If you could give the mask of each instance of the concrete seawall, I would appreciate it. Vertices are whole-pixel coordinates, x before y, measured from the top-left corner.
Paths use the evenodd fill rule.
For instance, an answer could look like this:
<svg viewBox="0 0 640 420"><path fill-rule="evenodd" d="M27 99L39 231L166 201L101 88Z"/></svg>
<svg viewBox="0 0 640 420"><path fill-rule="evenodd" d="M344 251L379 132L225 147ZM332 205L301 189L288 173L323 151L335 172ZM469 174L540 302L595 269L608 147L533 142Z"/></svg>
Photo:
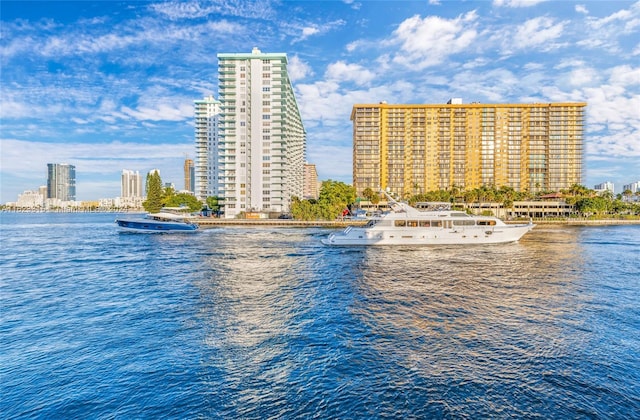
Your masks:
<svg viewBox="0 0 640 420"><path fill-rule="evenodd" d="M592 219L570 219L568 220L533 220L534 224L559 225L589 226L617 225L640 225L640 219L600 219L596 220Z"/></svg>
<svg viewBox="0 0 640 420"><path fill-rule="evenodd" d="M227 219L205 218L199 218L195 221L203 228L230 227L234 226L241 227L253 226L254 227L286 227L345 228L348 226L362 226L366 224L367 220L304 221L281 219ZM587 226L620 225L640 225L640 219L635 220L621 219L603 219L599 220L585 219L573 219L569 220L532 220L536 225L564 225ZM528 219L519 221L507 221L508 224L515 224L528 223Z"/></svg>
<svg viewBox="0 0 640 420"><path fill-rule="evenodd" d="M334 228L345 228L348 226L361 226L366 224L367 220L323 221L302 221L283 219L227 219L205 218L199 218L194 220L203 228L227 227L238 226L244 227L248 226L259 227L311 227Z"/></svg>

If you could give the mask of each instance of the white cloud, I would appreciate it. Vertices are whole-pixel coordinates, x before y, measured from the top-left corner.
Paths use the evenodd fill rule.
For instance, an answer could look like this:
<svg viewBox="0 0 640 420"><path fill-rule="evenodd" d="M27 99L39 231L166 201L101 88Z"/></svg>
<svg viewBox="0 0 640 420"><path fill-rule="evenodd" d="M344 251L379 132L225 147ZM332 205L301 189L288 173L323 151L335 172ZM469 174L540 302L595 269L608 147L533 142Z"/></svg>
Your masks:
<svg viewBox="0 0 640 420"><path fill-rule="evenodd" d="M188 2L174 1L163 2L151 4L149 8L155 12L171 20L192 19L196 19L206 17L210 15L223 15L250 18L267 18L273 16L274 12L270 0L264 0L256 1L254 0L212 0L208 1L192 1Z"/></svg>
<svg viewBox="0 0 640 420"><path fill-rule="evenodd" d="M561 37L563 33L564 23L554 23L553 19L546 17L536 17L527 21L516 29L513 39L513 44L520 49L543 46Z"/></svg>
<svg viewBox="0 0 640 420"><path fill-rule="evenodd" d="M626 9L614 13L604 18L599 19L595 18L590 19L591 26L595 28L599 28L607 25L611 23L616 23L619 29L619 25L618 22L624 22L628 21L633 18L634 14L632 10Z"/></svg>
<svg viewBox="0 0 640 420"><path fill-rule="evenodd" d="M312 26L310 27L306 27L302 28L302 35L301 39L305 39L310 36L319 33L320 31L316 26Z"/></svg>
<svg viewBox="0 0 640 420"><path fill-rule="evenodd" d="M497 7L508 7L513 8L530 7L548 0L493 0L493 5Z"/></svg>
<svg viewBox="0 0 640 420"><path fill-rule="evenodd" d="M141 106L135 109L124 106L120 109L122 113L135 119L141 121L182 121L193 117L193 106L190 104L169 104L166 103L162 104L157 104L153 107L149 107Z"/></svg>
<svg viewBox="0 0 640 420"><path fill-rule="evenodd" d="M591 86L595 82L599 80L599 76L598 71L592 68L586 67L581 67L583 68L578 68L571 71L568 78L568 83L573 86Z"/></svg>
<svg viewBox="0 0 640 420"><path fill-rule="evenodd" d="M621 35L631 35L637 37L637 32L640 25L640 2L636 2L627 9L623 9L613 13L603 18L599 18L592 16L588 17L585 21L587 27L586 32L587 36L577 42L578 46L590 48L597 48L608 51L606 53L618 53L623 51L634 53L627 48L622 48L620 44Z"/></svg>
<svg viewBox="0 0 640 420"><path fill-rule="evenodd" d="M320 24L313 23L299 24L293 24L287 23L283 25L283 29L294 34L295 38L291 43L297 43L308 39L309 37L323 35L333 30L346 24L345 20L340 19Z"/></svg>
<svg viewBox="0 0 640 420"><path fill-rule="evenodd" d="M69 56L80 57L88 54L111 53L127 50L130 60L141 60L148 54L171 45L178 45L185 47L205 39L209 40L219 35L223 36L244 34L245 30L241 24L223 19L209 21L188 26L177 23L168 23L144 18L139 20L118 22L111 25L105 24L97 26L92 24L70 28L65 27L56 34L38 38L28 33L16 35L9 47L2 50L2 55L8 57L20 54L33 54L56 59ZM130 54L136 50L140 51L136 54Z"/></svg>
<svg viewBox="0 0 640 420"><path fill-rule="evenodd" d="M612 68L610 80L613 84L631 87L636 86L640 86L640 67L633 68L629 65L623 65Z"/></svg>
<svg viewBox="0 0 640 420"><path fill-rule="evenodd" d="M428 16L423 19L416 15L402 22L394 32L392 39L387 42L391 45L400 44L400 51L392 57L394 62L419 71L427 67L436 65L442 62L451 55L463 51L471 46L478 35L475 27L477 19L476 11L472 11L453 19L447 19L436 16Z"/></svg>
<svg viewBox="0 0 640 420"><path fill-rule="evenodd" d="M287 68L288 74L290 78L294 82L305 78L305 77L313 75L313 71L309 64L305 62L296 55L292 56L294 57L289 58Z"/></svg>
<svg viewBox="0 0 640 420"><path fill-rule="evenodd" d="M585 5L580 5L580 4L575 6L575 11L579 13L587 15L589 12L586 7Z"/></svg>
<svg viewBox="0 0 640 420"><path fill-rule="evenodd" d="M334 80L340 83L348 82L352 82L358 85L367 85L375 76L371 71L357 64L348 64L343 61L339 61L329 65L325 74L325 77L329 80Z"/></svg>
<svg viewBox="0 0 640 420"><path fill-rule="evenodd" d="M353 10L358 10L362 7L362 3L358 2L356 2L353 0L343 0L344 3L348 5L350 5Z"/></svg>
<svg viewBox="0 0 640 420"><path fill-rule="evenodd" d="M363 40L357 40L347 44L345 48L348 52L353 52L355 51L363 46L367 45L368 43Z"/></svg>
<svg viewBox="0 0 640 420"><path fill-rule="evenodd" d="M469 101L477 101L495 103L503 102L515 96L516 92L523 88L523 81L509 70L502 68L487 70L479 72L465 71L456 73L449 84L451 90L458 92L466 92L474 96L469 98Z"/></svg>

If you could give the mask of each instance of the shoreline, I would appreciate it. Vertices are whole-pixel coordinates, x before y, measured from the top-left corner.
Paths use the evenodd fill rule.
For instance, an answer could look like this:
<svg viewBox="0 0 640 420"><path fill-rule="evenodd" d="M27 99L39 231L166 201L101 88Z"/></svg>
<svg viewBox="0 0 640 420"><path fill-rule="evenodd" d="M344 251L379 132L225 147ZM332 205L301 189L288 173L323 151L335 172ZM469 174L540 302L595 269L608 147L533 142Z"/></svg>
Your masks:
<svg viewBox="0 0 640 420"><path fill-rule="evenodd" d="M228 227L245 227L249 226L260 227L305 227L328 228L345 228L349 226L364 226L369 220L338 220L328 221L324 220L310 221L301 221L289 219L224 219L205 217L194 217L193 220L203 228ZM532 219L532 222L537 225L589 226L640 225L640 219L619 219L615 218L601 219L577 219L552 220L554 219ZM62 214L85 214L89 213L96 214L100 213L109 214L122 214L145 213L140 211L75 211L71 212L59 211L15 211L3 209L0 213L41 214L45 213ZM519 224L528 223L530 219L524 219L520 220L503 220L508 224Z"/></svg>

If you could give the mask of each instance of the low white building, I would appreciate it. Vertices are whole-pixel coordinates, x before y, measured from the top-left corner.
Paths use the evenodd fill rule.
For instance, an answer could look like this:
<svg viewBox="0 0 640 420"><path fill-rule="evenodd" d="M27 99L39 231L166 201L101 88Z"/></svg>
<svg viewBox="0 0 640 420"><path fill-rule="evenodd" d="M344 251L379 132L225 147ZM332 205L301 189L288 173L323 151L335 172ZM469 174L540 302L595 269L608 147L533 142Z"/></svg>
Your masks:
<svg viewBox="0 0 640 420"><path fill-rule="evenodd" d="M610 182L607 181L596 185L594 186L594 190L599 193L602 194L602 193L608 191L612 193L610 194L614 194L614 183Z"/></svg>
<svg viewBox="0 0 640 420"><path fill-rule="evenodd" d="M18 195L17 203L16 201L15 206L16 208L27 209L40 209L44 208L45 204L45 196L39 191L32 191L28 190Z"/></svg>

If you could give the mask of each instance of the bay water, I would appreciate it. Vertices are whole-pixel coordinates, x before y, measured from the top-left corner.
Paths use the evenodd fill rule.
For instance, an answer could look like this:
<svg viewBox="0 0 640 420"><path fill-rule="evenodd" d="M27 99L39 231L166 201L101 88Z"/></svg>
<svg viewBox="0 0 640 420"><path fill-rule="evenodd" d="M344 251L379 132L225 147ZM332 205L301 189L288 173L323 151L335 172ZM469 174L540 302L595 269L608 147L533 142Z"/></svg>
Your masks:
<svg viewBox="0 0 640 420"><path fill-rule="evenodd" d="M237 227L204 229L194 234L137 234L118 232L113 213L0 213L0 418L235 418L249 419L338 418L342 419L409 418L640 418L640 226L571 227L539 225L518 243L484 246L329 248L319 242L333 230L317 228Z"/></svg>

